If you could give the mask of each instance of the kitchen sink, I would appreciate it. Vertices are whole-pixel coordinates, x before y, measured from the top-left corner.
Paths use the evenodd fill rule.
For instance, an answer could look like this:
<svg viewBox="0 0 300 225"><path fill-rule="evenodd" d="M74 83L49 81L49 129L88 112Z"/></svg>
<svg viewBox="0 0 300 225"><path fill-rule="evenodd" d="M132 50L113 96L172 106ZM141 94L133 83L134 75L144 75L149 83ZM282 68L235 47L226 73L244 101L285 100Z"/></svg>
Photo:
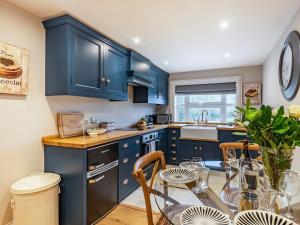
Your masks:
<svg viewBox="0 0 300 225"><path fill-rule="evenodd" d="M218 138L218 134L217 127L215 126L211 126L193 125L189 125L181 128L181 138L194 139L210 139L217 140Z"/></svg>

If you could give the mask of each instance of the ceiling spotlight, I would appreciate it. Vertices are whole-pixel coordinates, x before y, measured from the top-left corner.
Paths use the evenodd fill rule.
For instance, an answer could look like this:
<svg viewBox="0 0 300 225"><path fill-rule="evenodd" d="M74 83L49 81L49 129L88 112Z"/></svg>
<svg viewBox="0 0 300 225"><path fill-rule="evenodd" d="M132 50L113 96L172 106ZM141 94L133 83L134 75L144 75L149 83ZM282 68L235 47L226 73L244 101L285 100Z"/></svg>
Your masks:
<svg viewBox="0 0 300 225"><path fill-rule="evenodd" d="M136 38L133 39L133 40L135 44L139 44L140 43L140 39L136 37Z"/></svg>
<svg viewBox="0 0 300 225"><path fill-rule="evenodd" d="M220 27L222 30L226 30L229 26L228 22L226 21L222 21L220 25Z"/></svg>
<svg viewBox="0 0 300 225"><path fill-rule="evenodd" d="M165 60L164 64L167 65L169 64L167 60Z"/></svg>
<svg viewBox="0 0 300 225"><path fill-rule="evenodd" d="M227 59L230 57L230 53L225 53L224 57Z"/></svg>

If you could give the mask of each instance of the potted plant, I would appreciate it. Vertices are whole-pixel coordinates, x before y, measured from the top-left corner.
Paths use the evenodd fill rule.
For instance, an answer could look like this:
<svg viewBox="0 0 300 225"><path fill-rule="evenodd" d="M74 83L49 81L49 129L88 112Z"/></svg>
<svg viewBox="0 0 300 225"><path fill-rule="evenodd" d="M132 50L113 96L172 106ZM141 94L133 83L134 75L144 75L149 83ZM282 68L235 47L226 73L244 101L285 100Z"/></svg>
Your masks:
<svg viewBox="0 0 300 225"><path fill-rule="evenodd" d="M245 108L237 107L238 116L237 116L235 121L238 125L247 129L247 135L250 139L252 141L260 145L261 149L262 158L266 174L268 175L271 185L274 190L278 191L279 187L280 177L283 172L291 168L294 153L296 146L300 146L300 124L299 120L300 116L300 106L289 106L289 114L285 114L284 108L282 105L278 110L274 110L269 106L262 105L259 109L251 106L249 98Z"/></svg>

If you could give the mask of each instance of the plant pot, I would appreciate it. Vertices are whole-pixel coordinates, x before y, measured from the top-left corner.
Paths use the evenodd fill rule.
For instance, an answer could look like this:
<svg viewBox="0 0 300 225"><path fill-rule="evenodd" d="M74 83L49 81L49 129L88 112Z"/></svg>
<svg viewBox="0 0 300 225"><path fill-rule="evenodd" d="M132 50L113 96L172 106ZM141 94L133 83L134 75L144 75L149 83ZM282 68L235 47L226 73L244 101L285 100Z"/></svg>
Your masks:
<svg viewBox="0 0 300 225"><path fill-rule="evenodd" d="M268 175L270 182L271 187L278 192L279 188L279 184L282 173L289 169L291 169L293 159L294 151L296 149L281 149L265 147L261 147L262 158L266 174Z"/></svg>

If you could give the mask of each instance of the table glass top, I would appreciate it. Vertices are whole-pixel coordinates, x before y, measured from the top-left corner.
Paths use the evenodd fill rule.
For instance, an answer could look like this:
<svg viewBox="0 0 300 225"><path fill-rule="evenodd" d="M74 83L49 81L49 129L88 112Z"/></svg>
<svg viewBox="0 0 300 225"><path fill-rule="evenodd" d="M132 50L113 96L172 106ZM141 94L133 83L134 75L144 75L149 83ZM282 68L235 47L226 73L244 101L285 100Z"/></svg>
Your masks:
<svg viewBox="0 0 300 225"><path fill-rule="evenodd" d="M154 196L155 202L160 211L163 215L171 224L176 225L180 225L180 216L183 211L187 208L194 206L207 206L215 208L219 210L233 219L237 212L237 208L239 196L239 192L238 185L236 179L232 179L225 178L225 172L217 172L224 176L224 179L220 180L225 182L224 183L222 188L219 193L215 193L210 186L205 192L196 194L191 189L196 186L196 182L192 182L187 184L178 184L168 183L162 180L158 175L153 187ZM296 215L300 217L300 195L297 199L296 197L293 202L294 206L293 209ZM209 162L208 164L212 166L216 166L223 165L219 162ZM218 182L216 178L212 177L210 183L214 182Z"/></svg>

